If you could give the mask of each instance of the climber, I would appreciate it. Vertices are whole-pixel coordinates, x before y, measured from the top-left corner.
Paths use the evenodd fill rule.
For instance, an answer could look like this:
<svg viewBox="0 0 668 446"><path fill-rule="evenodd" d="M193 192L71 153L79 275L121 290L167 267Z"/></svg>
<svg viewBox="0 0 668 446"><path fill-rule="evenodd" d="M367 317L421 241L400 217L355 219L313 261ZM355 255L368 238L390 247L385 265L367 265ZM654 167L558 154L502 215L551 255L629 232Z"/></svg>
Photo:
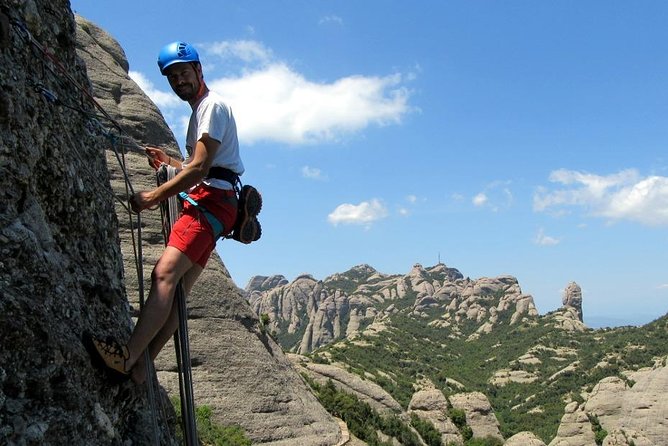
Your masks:
<svg viewBox="0 0 668 446"><path fill-rule="evenodd" d="M187 190L191 202L185 201L182 213L174 224L165 250L153 269L149 294L129 341L124 345L113 339L92 339L94 351L113 374L130 377L138 384L145 381L144 352L146 348L153 360L178 327L178 313L175 296L176 287L181 279L187 296L205 266L218 237L228 235L235 225L257 225L255 217L261 206L261 198L255 189L243 190L249 196L237 197L239 177L245 170L240 157L235 120L231 110L216 93L209 90L204 80L198 53L192 45L182 42L174 42L165 46L158 55L158 67L177 96L190 104L192 111L187 132L186 143L187 158L182 162L171 157L158 147L145 147L150 166L156 169L163 163L175 167L179 172L174 178L152 190L135 193L131 199L131 206L135 213L150 208L166 199ZM197 205L201 206L222 224L222 234L215 234L212 226ZM238 209L238 198L247 204ZM251 233L256 229L251 227L246 231Z"/></svg>

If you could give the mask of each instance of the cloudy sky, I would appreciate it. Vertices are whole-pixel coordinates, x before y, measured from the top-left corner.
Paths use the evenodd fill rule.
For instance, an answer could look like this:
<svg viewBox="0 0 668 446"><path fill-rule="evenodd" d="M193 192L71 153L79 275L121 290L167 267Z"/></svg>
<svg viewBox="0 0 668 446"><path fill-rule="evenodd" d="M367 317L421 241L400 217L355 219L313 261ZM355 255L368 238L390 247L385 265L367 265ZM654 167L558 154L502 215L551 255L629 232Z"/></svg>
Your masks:
<svg viewBox="0 0 668 446"><path fill-rule="evenodd" d="M661 1L431 1L209 1L162 0L98 2L72 0L72 9L110 32L122 45L130 63L130 75L158 105L181 144L190 108L174 96L155 65L159 49L169 41L184 40L195 45L200 53L208 85L227 100L236 117L246 171L243 179L263 192L262 239L249 247L225 240L218 248L237 284L243 288L253 275L283 274L290 280L305 272L319 279L364 262L387 274L407 273L415 262L429 267L440 261L472 278L509 274L517 277L524 293L532 294L541 314L559 308L564 287L573 280L583 288L585 321L593 326L646 323L668 311L668 74L668 3Z"/></svg>

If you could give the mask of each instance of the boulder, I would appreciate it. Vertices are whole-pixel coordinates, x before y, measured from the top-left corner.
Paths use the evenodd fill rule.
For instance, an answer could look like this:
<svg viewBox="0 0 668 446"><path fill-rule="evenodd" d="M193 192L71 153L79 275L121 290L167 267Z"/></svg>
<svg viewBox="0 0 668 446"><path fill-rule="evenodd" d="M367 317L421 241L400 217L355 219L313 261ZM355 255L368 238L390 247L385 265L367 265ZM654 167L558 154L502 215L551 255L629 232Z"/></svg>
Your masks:
<svg viewBox="0 0 668 446"><path fill-rule="evenodd" d="M444 445L463 445L463 439L458 429L447 415L448 411L448 404L447 400L441 391L436 389L427 389L416 392L409 403L408 414L414 413L419 417L432 423L441 435L441 440Z"/></svg>
<svg viewBox="0 0 668 446"><path fill-rule="evenodd" d="M521 432L514 435L504 442L504 446L545 446L545 443L534 434L530 432Z"/></svg>
<svg viewBox="0 0 668 446"><path fill-rule="evenodd" d="M471 427L474 437L479 438L490 436L502 439L499 429L499 424L489 401L485 395L479 392L472 392L468 393L459 393L449 397L452 407L465 411L467 424Z"/></svg>
<svg viewBox="0 0 668 446"><path fill-rule="evenodd" d="M570 446L595 445L595 438L591 423L583 407L576 402L571 402L565 408L565 413L562 418L556 436L549 444L549 446Z"/></svg>

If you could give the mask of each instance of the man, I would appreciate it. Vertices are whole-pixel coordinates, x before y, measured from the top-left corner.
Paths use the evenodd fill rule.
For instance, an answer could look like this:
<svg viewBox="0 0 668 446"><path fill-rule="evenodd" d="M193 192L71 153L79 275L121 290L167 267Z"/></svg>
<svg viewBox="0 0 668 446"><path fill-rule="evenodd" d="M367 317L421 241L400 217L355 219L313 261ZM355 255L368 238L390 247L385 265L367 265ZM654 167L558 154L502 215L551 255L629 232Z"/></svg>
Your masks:
<svg viewBox="0 0 668 446"><path fill-rule="evenodd" d="M196 205L186 200L181 215L173 226L166 249L156 264L152 273L152 283L148 297L127 346L112 340L92 339L96 354L113 373L131 377L138 384L145 380L144 350L148 348L151 359L156 356L178 327L178 312L174 297L176 288L181 278L187 295L205 266L219 236L229 234L236 224L238 204L235 187L244 169L239 153L236 124L231 110L215 92L210 92L204 81L198 54L194 47L184 42L174 42L165 46L159 54L158 65L174 92L183 100L188 102L192 109L186 140L187 158L182 162L172 158L159 148L149 146L145 149L151 166L157 169L164 162L180 171L175 177L155 189L136 193L131 199L131 207L136 213L149 208L174 195L186 190ZM247 232L254 233L257 222L254 218L261 208L261 196L253 189L242 199L246 204L240 216ZM210 220L211 215L222 227L222 234L214 234L215 229Z"/></svg>

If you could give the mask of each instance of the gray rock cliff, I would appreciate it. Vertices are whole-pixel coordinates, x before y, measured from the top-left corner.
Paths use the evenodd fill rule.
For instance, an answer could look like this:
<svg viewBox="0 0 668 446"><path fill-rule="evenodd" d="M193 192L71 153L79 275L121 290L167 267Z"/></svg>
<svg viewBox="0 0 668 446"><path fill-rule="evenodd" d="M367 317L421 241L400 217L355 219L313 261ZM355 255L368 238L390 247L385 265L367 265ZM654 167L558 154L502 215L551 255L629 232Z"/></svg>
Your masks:
<svg viewBox="0 0 668 446"><path fill-rule="evenodd" d="M0 211L0 444L25 445L99 445L173 443L169 406L153 417L144 390L130 383L115 384L92 365L82 339L86 331L121 337L128 335L132 323L123 280L123 262L104 148L105 140L91 132L88 118L74 109L95 112L86 92L89 86L85 67L75 52L75 22L67 1L55 0L2 1L0 19L0 180L3 194Z"/></svg>

